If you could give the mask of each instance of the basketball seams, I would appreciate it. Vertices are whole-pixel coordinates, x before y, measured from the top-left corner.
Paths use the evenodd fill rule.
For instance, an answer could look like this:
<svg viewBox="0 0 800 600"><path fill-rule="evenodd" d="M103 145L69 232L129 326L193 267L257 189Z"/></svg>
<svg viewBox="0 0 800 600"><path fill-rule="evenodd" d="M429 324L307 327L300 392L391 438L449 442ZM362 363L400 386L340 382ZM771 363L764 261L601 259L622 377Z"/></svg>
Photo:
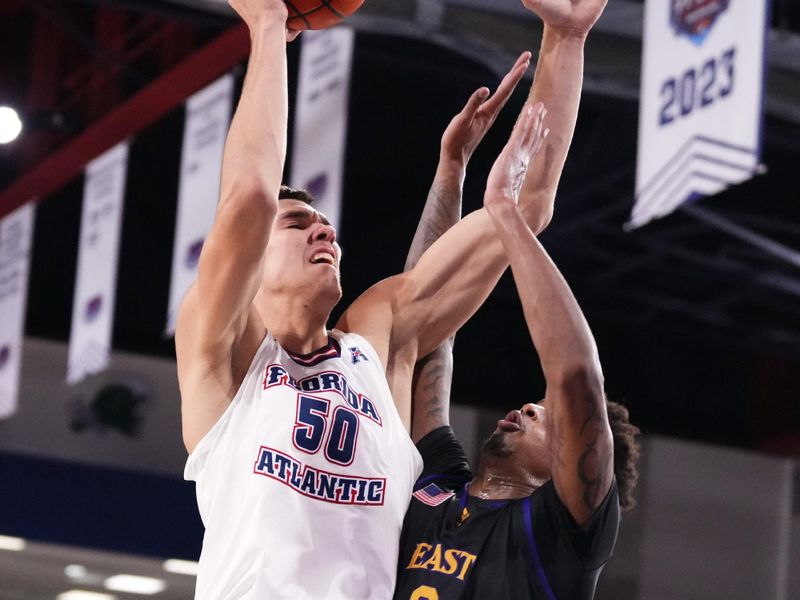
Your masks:
<svg viewBox="0 0 800 600"><path fill-rule="evenodd" d="M301 13L293 3L289 0L284 0L287 7L294 11L295 14L291 16L287 19L287 23L294 19L298 18L303 20L306 29L310 29L311 25L307 19L304 13Z"/></svg>
<svg viewBox="0 0 800 600"><path fill-rule="evenodd" d="M287 6L295 14L291 14L287 20L287 24L291 26L293 21L302 20L305 29L324 28L334 25L344 19L346 15L339 11L336 6L337 0L318 0L318 5L309 10L302 11L297 7L295 3L304 4L303 0L284 0ZM325 22L325 17L322 17L319 13L326 10L337 20L333 23L321 25L317 21ZM314 16L320 16L320 19L314 19Z"/></svg>

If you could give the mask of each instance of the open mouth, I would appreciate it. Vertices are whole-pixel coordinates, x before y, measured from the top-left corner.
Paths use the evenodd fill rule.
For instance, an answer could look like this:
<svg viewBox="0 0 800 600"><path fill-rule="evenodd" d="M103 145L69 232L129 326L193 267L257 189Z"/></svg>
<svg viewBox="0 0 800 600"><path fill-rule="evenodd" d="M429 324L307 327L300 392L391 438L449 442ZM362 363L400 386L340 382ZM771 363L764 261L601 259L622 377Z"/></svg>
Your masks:
<svg viewBox="0 0 800 600"><path fill-rule="evenodd" d="M311 257L310 262L313 264L327 264L335 267L335 258L330 251L326 250L317 250Z"/></svg>
<svg viewBox="0 0 800 600"><path fill-rule="evenodd" d="M521 417L520 411L516 410L512 410L502 419L498 420L497 425L498 429L508 432L513 432L520 431Z"/></svg>

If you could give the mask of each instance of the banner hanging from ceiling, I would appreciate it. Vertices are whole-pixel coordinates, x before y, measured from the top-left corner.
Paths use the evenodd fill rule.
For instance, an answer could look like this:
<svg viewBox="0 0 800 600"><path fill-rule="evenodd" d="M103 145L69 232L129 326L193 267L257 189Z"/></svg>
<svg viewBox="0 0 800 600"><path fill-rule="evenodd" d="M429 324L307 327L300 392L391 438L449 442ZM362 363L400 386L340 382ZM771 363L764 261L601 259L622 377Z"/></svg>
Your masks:
<svg viewBox="0 0 800 600"><path fill-rule="evenodd" d="M223 150L231 115L234 78L229 73L189 98L187 102L183 139L176 224L173 253L168 311L165 335L174 336L178 311L183 297L197 276L198 263L203 244L212 226L219 196Z"/></svg>
<svg viewBox="0 0 800 600"><path fill-rule="evenodd" d="M647 0L645 10L635 205L628 226L634 228L670 213L683 203L714 194L750 178L759 170L761 150L764 62L768 6L768 0Z"/></svg>
<svg viewBox="0 0 800 600"><path fill-rule="evenodd" d="M112 335L120 238L128 157L128 142L123 142L90 162L86 169L81 220L78 260L68 354L67 382L71 384L81 381L85 376L102 371L109 362Z"/></svg>
<svg viewBox="0 0 800 600"><path fill-rule="evenodd" d="M340 221L342 188L346 141L348 101L354 37L354 31L342 26L318 31L305 31L301 37L302 43L299 70L290 182L293 187L307 189L316 199L315 208L325 214L332 225L338 229Z"/></svg>
<svg viewBox="0 0 800 600"><path fill-rule="evenodd" d="M22 358L25 316L27 301L29 266L32 243L35 210L34 203L29 202L0 220L0 420L9 417L16 411Z"/></svg>

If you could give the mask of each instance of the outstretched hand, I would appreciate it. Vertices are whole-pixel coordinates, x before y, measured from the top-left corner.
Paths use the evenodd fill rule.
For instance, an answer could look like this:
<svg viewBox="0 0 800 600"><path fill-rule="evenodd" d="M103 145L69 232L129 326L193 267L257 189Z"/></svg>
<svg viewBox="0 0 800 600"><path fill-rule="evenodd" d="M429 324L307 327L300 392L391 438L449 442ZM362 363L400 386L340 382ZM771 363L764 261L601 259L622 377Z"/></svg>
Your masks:
<svg viewBox="0 0 800 600"><path fill-rule="evenodd" d="M288 12L287 6L283 0L228 0L229 5L236 11L252 32L258 23L265 19L275 19L284 22L287 20ZM299 36L301 31L293 30L286 27L285 32L286 41L291 42Z"/></svg>
<svg viewBox="0 0 800 600"><path fill-rule="evenodd" d="M568 32L582 35L586 35L599 18L607 4L607 0L521 0L524 6L539 16L547 26Z"/></svg>
<svg viewBox="0 0 800 600"><path fill-rule="evenodd" d="M473 93L460 113L453 118L443 134L441 142L441 155L442 159L457 161L465 167L474 151L497 118L498 114L508 100L530 64L531 52L524 52L505 76L492 96L488 88L484 87L480 88Z"/></svg>
<svg viewBox="0 0 800 600"><path fill-rule="evenodd" d="M543 124L546 111L542 103L531 104L526 103L515 125L509 140L495 162L488 177L484 200L484 205L490 214L505 207L517 205L521 188L531 161L542 147L543 141L550 131Z"/></svg>
<svg viewBox="0 0 800 600"><path fill-rule="evenodd" d="M228 4L235 10L251 30L260 22L264 19L277 19L285 22L288 15L288 10L285 4L282 0L228 0Z"/></svg>

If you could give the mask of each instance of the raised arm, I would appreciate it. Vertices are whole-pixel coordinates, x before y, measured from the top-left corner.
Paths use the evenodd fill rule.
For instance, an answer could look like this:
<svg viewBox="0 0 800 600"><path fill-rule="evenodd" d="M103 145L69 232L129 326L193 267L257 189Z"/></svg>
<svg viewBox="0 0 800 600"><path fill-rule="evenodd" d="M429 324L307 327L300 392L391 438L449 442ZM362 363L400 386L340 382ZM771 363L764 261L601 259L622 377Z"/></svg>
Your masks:
<svg viewBox="0 0 800 600"><path fill-rule="evenodd" d="M460 219L464 178L470 158L512 93L529 65L530 53L524 52L490 98L488 88L482 87L474 92L461 112L452 119L442 136L439 161L435 177L428 196L406 260L405 270L413 269L426 249ZM412 415L411 436L415 443L432 430L449 423L449 405L453 366L453 335L431 353L416 362L412 382Z"/></svg>
<svg viewBox="0 0 800 600"><path fill-rule="evenodd" d="M526 219L535 233L542 231L548 224L552 215L558 185L575 129L583 82L585 41L590 30L602 13L608 0L523 0L523 4L543 20L544 28L536 71L528 100L532 104L543 102L547 108L547 125L551 132L543 146L540 159L535 162L529 170L520 195L520 206L524 208Z"/></svg>
<svg viewBox="0 0 800 600"><path fill-rule="evenodd" d="M190 451L216 421L232 399L242 367L255 351L265 330L251 304L261 282L261 264L275 215L286 149L287 108L286 59L286 5L280 0L231 0L231 4L248 26L251 39L251 54L240 100L227 137L222 164L220 198L214 222L200 256L198 280L187 294L180 309L176 334L176 351L181 392L185 444Z"/></svg>
<svg viewBox="0 0 800 600"><path fill-rule="evenodd" d="M578 304L566 282L525 222L514 203L498 195L486 196L485 204L495 223L509 258L530 334L539 356L547 385L544 407L552 476L559 497L579 525L586 523L607 494L613 475L613 440L607 414L603 388L603 377L594 338Z"/></svg>

